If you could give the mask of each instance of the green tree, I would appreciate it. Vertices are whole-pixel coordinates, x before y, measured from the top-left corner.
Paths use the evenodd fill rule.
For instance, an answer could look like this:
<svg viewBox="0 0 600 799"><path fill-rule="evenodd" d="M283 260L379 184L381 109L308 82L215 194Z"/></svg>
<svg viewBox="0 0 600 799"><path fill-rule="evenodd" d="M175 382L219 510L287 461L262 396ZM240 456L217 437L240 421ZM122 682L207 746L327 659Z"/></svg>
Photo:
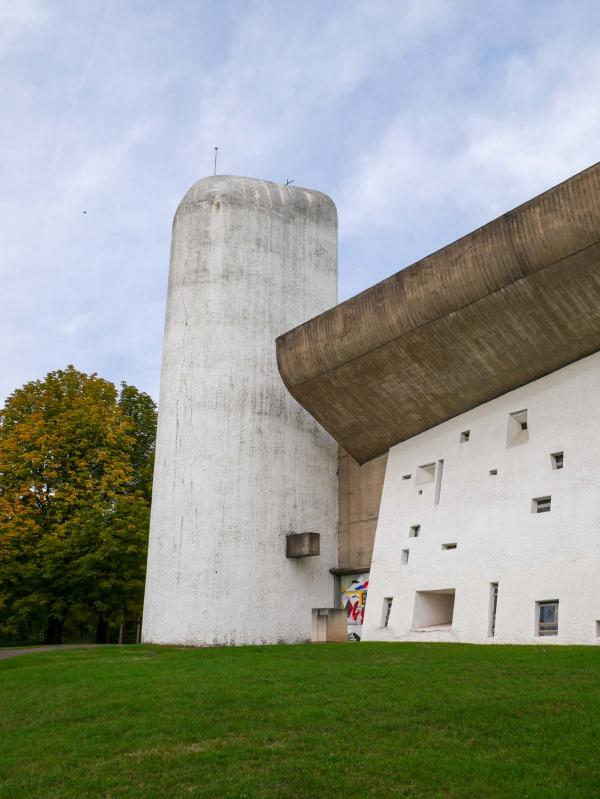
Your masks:
<svg viewBox="0 0 600 799"><path fill-rule="evenodd" d="M121 410L131 422L134 441L131 457L132 465L134 469L134 484L150 501L151 495L157 420L156 404L149 395L122 381L118 403Z"/></svg>
<svg viewBox="0 0 600 799"><path fill-rule="evenodd" d="M4 639L61 642L66 625L72 636L95 627L97 638L104 638L108 626L141 614L149 517L156 410L151 397L124 383L119 393L113 384L94 375L85 375L71 366L25 385L10 396L0 414L0 636Z"/></svg>

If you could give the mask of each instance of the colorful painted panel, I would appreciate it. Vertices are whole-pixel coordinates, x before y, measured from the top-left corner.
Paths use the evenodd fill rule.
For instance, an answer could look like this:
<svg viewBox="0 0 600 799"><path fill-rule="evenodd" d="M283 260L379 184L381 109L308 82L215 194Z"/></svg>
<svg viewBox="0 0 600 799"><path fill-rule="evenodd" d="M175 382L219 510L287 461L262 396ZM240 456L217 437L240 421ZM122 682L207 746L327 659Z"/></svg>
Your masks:
<svg viewBox="0 0 600 799"><path fill-rule="evenodd" d="M362 630L367 595L369 576L368 572L361 574L355 574L340 576L341 606L346 609L347 614L348 632L348 638L351 640L361 640Z"/></svg>

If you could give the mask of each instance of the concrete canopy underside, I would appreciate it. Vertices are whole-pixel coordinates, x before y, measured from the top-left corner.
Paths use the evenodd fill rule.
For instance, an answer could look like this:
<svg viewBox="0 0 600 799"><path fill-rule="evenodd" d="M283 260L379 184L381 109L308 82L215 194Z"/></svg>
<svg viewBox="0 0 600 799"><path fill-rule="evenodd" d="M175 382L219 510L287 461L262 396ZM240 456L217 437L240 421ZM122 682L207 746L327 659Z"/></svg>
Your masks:
<svg viewBox="0 0 600 799"><path fill-rule="evenodd" d="M290 392L360 464L400 442L600 349L600 164L597 164L461 239L276 339L279 371Z"/></svg>

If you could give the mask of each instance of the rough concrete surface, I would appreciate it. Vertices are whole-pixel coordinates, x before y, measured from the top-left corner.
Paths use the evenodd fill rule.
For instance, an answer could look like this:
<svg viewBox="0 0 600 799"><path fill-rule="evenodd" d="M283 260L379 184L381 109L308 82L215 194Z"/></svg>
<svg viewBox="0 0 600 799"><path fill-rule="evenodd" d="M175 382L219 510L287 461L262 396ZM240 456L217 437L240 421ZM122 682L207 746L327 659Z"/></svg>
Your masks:
<svg viewBox="0 0 600 799"><path fill-rule="evenodd" d="M346 642L348 637L346 610L338 608L315 608L312 612L312 640L314 643L341 642Z"/></svg>
<svg viewBox="0 0 600 799"><path fill-rule="evenodd" d="M337 564L337 444L286 391L276 365L275 337L322 311L337 301L337 217L333 201L318 192L246 178L219 176L198 181L183 198L174 219L163 357L143 633L145 642L189 644L234 644L310 640L312 607L332 605L334 582L328 570ZM320 534L320 556L299 559L286 559L286 534L311 530Z"/></svg>
<svg viewBox="0 0 600 799"><path fill-rule="evenodd" d="M339 460L339 519L338 542L338 567L345 570L352 569L358 571L368 570L370 565L385 474L387 455L379 457L361 466L340 447Z"/></svg>
<svg viewBox="0 0 600 799"><path fill-rule="evenodd" d="M277 342L280 373L293 396L315 417L360 464L384 452L395 444L600 349L600 163L345 302L285 333Z"/></svg>

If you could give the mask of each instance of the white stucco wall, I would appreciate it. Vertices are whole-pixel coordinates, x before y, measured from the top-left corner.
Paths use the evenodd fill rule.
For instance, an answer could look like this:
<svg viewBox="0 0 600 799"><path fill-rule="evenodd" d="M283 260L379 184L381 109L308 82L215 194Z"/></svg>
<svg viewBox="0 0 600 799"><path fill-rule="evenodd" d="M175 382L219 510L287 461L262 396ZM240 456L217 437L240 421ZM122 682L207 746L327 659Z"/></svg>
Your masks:
<svg viewBox="0 0 600 799"><path fill-rule="evenodd" d="M337 445L287 392L276 370L275 337L337 303L337 218L333 201L317 192L244 178L217 177L200 180L183 198L174 221L162 371L156 458L143 629L143 641L190 644L233 644L309 640L312 608L332 606L334 586L329 569L337 564ZM297 560L285 559L285 534L312 530L321 534L321 556Z"/></svg>
<svg viewBox="0 0 600 799"><path fill-rule="evenodd" d="M600 352L479 407L390 449L377 529L362 640L445 640L498 643L600 643L596 635L596 621L600 618ZM416 592L455 589L453 624L450 631L412 631ZM535 602L559 599L559 634L539 638L535 633ZM510 413L527 409L527 441L506 446ZM435 481L418 484L418 467L443 460L439 504L435 504ZM488 637L490 586L494 581L499 584L495 637ZM551 512L532 514L532 499L550 495ZM394 597L388 627L382 627L382 606L387 597ZM564 469L552 470L550 454L564 450ZM409 538L410 526L420 524L419 538ZM409 549L408 564L401 564L401 551ZM461 443L460 432L470 430L469 441ZM444 543L457 543L456 550L441 550Z"/></svg>

